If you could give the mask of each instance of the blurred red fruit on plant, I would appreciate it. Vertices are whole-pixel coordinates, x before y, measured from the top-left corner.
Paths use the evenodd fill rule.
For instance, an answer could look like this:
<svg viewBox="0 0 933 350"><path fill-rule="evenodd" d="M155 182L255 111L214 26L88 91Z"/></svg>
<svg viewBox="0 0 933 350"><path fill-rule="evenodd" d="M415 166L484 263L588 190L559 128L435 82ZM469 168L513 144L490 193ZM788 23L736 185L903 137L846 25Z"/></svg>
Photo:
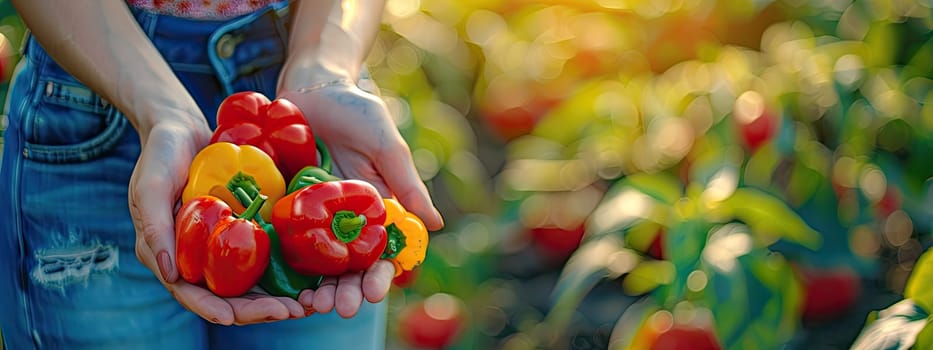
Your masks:
<svg viewBox="0 0 933 350"><path fill-rule="evenodd" d="M736 99L733 113L733 117L743 142L749 150L754 151L774 136L776 129L777 118L771 110L766 109L764 99L760 94L754 91L747 91Z"/></svg>
<svg viewBox="0 0 933 350"><path fill-rule="evenodd" d="M824 321L836 318L844 314L854 305L861 293L862 286L860 278L852 269L844 267L834 268L824 268L798 267L797 270L805 289L805 297L803 305L803 319L809 321Z"/></svg>
<svg viewBox="0 0 933 350"><path fill-rule="evenodd" d="M0 82L6 82L10 80L14 67L14 51L13 44L7 39L6 35L0 34Z"/></svg>
<svg viewBox="0 0 933 350"><path fill-rule="evenodd" d="M456 341L463 327L465 317L463 304L458 298L452 295L438 292L422 301L415 302L406 306L399 316L398 328L401 339L410 346L431 349L441 349L451 345Z"/></svg>
<svg viewBox="0 0 933 350"><path fill-rule="evenodd" d="M560 259L567 258L578 248L580 244L585 231L584 225L581 225L576 228L570 230L554 227L539 227L530 229L530 234L535 246L549 256Z"/></svg>
<svg viewBox="0 0 933 350"><path fill-rule="evenodd" d="M883 196L875 205L875 210L878 217L883 219L888 217L893 212L902 208L902 201L900 191L895 187L888 185L885 193Z"/></svg>
<svg viewBox="0 0 933 350"><path fill-rule="evenodd" d="M651 243L648 250L648 255L656 259L665 259L665 254L663 244L664 236L665 234L663 230L659 230L657 234Z"/></svg>
<svg viewBox="0 0 933 350"><path fill-rule="evenodd" d="M650 349L653 350L717 350L721 349L715 335L708 329L696 327L680 325L676 325L665 331L659 334Z"/></svg>
<svg viewBox="0 0 933 350"><path fill-rule="evenodd" d="M521 105L508 107L488 106L484 108L481 117L486 127L495 135L505 140L509 140L530 133L534 128L538 121L554 107L559 104L559 100L536 96Z"/></svg>
<svg viewBox="0 0 933 350"><path fill-rule="evenodd" d="M742 134L744 142L751 150L757 150L762 144L771 139L775 131L774 118L771 114L766 112L759 117L747 124L742 125Z"/></svg>
<svg viewBox="0 0 933 350"><path fill-rule="evenodd" d="M417 278L419 274L420 268L416 268L409 271L406 270L397 276L393 278L393 284L401 288L407 288L413 285Z"/></svg>

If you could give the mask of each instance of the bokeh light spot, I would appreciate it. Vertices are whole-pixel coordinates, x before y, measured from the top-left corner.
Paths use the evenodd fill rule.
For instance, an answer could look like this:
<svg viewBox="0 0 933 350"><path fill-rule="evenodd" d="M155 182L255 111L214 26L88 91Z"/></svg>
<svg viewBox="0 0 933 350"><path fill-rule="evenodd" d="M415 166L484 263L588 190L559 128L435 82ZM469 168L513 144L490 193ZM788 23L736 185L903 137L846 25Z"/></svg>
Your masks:
<svg viewBox="0 0 933 350"><path fill-rule="evenodd" d="M860 256L868 258L876 258L881 246L879 235L875 231L864 225L860 225L852 229L850 236L850 247L854 253Z"/></svg>
<svg viewBox="0 0 933 350"><path fill-rule="evenodd" d="M421 4L420 0L390 0L385 4L385 8L388 13L396 17L407 17L419 11Z"/></svg>
<svg viewBox="0 0 933 350"><path fill-rule="evenodd" d="M460 313L458 304L459 302L456 298L449 294L443 293L436 293L424 300L425 313L433 319L442 320L449 320L455 318Z"/></svg>
<svg viewBox="0 0 933 350"><path fill-rule="evenodd" d="M687 288L691 291L695 292L699 292L706 288L708 281L706 273L700 270L695 270L689 274L687 280Z"/></svg>
<svg viewBox="0 0 933 350"><path fill-rule="evenodd" d="M904 210L898 210L891 213L884 221L884 237L888 243L895 247L899 247L907 243L910 239L913 233L913 222Z"/></svg>
<svg viewBox="0 0 933 350"><path fill-rule="evenodd" d="M861 177L859 179L859 187L868 199L873 203L881 199L886 191L887 187L887 182L884 173L877 167L870 166L863 170Z"/></svg>
<svg viewBox="0 0 933 350"><path fill-rule="evenodd" d="M755 91L746 91L739 96L736 100L734 110L734 116L739 123L744 124L750 124L763 115L765 107L764 103L764 99L761 94Z"/></svg>
<svg viewBox="0 0 933 350"><path fill-rule="evenodd" d="M467 38L471 41L482 46L489 46L498 35L508 30L505 20L499 14L486 10L477 10L471 14L466 23L466 30Z"/></svg>

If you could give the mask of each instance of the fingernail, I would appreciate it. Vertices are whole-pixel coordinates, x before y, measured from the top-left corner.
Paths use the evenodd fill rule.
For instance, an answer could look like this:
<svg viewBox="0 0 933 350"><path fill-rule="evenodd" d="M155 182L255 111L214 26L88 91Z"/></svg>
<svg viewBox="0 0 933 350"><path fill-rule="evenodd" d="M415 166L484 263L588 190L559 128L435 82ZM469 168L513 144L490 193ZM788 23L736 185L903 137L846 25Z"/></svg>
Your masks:
<svg viewBox="0 0 933 350"><path fill-rule="evenodd" d="M444 221L442 216L439 211L435 209L434 211L434 215L437 222L440 223L441 227L445 226L444 225Z"/></svg>
<svg viewBox="0 0 933 350"><path fill-rule="evenodd" d="M169 279L170 270L172 266L171 258L167 252L163 250L163 251L159 252L157 256L157 261L163 280L168 281Z"/></svg>

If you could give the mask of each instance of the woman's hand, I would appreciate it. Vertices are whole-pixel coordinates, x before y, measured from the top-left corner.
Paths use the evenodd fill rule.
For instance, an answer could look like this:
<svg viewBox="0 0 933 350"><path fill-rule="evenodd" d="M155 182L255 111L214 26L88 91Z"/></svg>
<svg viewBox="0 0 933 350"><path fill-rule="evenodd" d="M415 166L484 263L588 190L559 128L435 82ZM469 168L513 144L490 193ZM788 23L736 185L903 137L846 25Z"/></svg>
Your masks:
<svg viewBox="0 0 933 350"><path fill-rule="evenodd" d="M206 123L194 123L186 121L165 119L157 122L147 130L140 130L142 151L131 178L129 193L129 206L137 233L136 246L137 257L146 266L153 271L160 281L183 306L208 321L224 325L257 323L302 317L309 313L295 299L268 296L260 292L252 292L242 297L230 298L221 298L204 288L190 284L178 278L175 249L174 211L186 182L189 166L196 153L209 143L211 132Z"/></svg>
<svg viewBox="0 0 933 350"><path fill-rule="evenodd" d="M364 180L376 187L382 196L388 198L395 196L403 206L420 217L431 231L443 228L443 221L440 214L434 207L430 197L414 166L409 147L398 131L382 99L350 83L336 83L305 92L287 91L280 93L278 97L287 99L297 105L308 119L314 133L324 141L330 151L334 164L335 173L343 178Z"/></svg>
<svg viewBox="0 0 933 350"><path fill-rule="evenodd" d="M334 164L334 173L343 178L364 180L375 186L384 198L396 197L404 207L422 218L429 230L438 230L443 227L443 222L414 166L409 148L399 133L384 102L380 97L365 91L348 81L325 85L309 90L281 91L278 97L287 99L297 105L305 115L316 135L322 139L330 151ZM351 317L356 314L364 298L373 303L381 301L387 295L394 273L394 266L386 261L379 261L366 271L326 279L316 291L304 291L299 298L302 305L313 307L314 311L326 313L334 309L343 317Z"/></svg>

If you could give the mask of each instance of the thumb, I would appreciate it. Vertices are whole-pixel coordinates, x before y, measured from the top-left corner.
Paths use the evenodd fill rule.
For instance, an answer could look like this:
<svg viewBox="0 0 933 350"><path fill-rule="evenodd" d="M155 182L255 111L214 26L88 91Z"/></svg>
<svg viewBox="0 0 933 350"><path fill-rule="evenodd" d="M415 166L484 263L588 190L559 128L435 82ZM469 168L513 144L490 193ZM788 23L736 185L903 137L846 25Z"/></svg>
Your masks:
<svg viewBox="0 0 933 350"><path fill-rule="evenodd" d="M133 173L129 190L129 206L137 235L137 246L143 243L148 249L136 249L139 259L168 283L174 283L178 277L175 261L175 239L173 209L176 201L179 197L187 176L187 165L194 156L176 146L191 143L180 139L177 133L153 131L149 136Z"/></svg>
<svg viewBox="0 0 933 350"><path fill-rule="evenodd" d="M422 219L429 230L436 231L444 227L443 219L438 210L434 207L426 187L421 181L407 147L402 147L402 150L384 153L380 162L374 162L390 190L404 207Z"/></svg>
<svg viewBox="0 0 933 350"><path fill-rule="evenodd" d="M137 245L143 244L149 249L137 249L138 258L162 277L165 282L174 283L177 278L177 274L174 268L175 255L173 219L171 215L171 192L153 191L150 189L167 188L164 180L150 175L141 175L131 186L129 193L129 207L137 235ZM146 168L138 166L137 173Z"/></svg>

